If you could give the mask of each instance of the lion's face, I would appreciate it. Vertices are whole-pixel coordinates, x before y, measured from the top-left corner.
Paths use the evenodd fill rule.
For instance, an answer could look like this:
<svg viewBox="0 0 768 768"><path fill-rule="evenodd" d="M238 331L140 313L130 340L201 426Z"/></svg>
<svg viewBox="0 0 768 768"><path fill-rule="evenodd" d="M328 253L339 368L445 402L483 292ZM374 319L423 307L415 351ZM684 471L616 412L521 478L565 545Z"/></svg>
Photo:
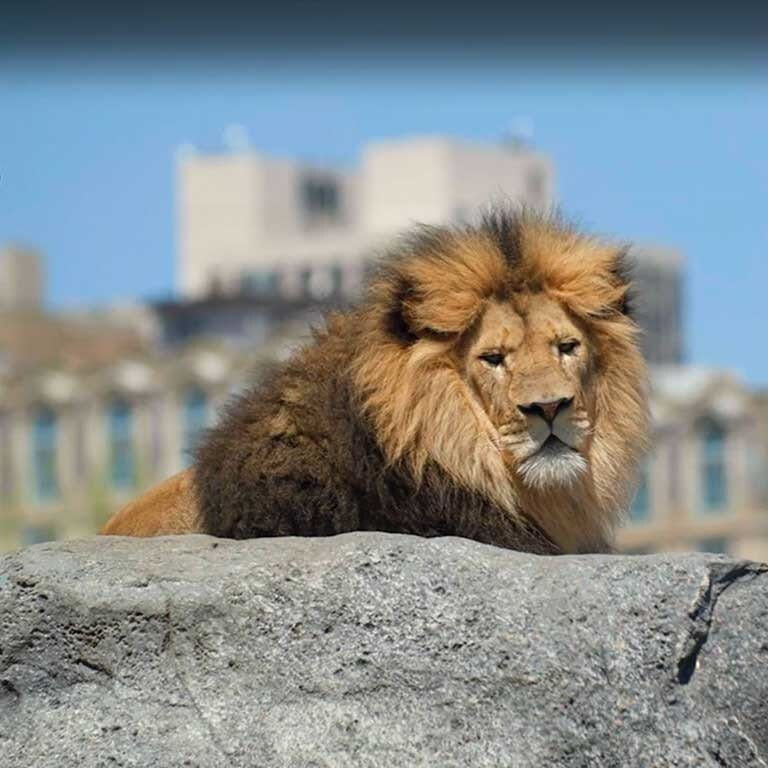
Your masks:
<svg viewBox="0 0 768 768"><path fill-rule="evenodd" d="M469 333L462 347L463 367L470 389L479 402L496 432L500 449L525 484L539 488L570 485L586 471L591 423L587 393L590 373L590 345L586 329L556 301L543 294L518 294L512 300L492 303Z"/></svg>

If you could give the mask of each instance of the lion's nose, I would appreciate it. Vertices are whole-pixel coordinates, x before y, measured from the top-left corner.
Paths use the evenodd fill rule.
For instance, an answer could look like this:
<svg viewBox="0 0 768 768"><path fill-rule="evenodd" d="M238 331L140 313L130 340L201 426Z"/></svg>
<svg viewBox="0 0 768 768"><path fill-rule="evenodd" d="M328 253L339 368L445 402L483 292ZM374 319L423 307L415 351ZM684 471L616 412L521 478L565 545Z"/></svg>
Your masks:
<svg viewBox="0 0 768 768"><path fill-rule="evenodd" d="M548 424L552 424L558 413L571 405L573 398L562 398L550 400L518 405L518 409L525 415L540 415Z"/></svg>

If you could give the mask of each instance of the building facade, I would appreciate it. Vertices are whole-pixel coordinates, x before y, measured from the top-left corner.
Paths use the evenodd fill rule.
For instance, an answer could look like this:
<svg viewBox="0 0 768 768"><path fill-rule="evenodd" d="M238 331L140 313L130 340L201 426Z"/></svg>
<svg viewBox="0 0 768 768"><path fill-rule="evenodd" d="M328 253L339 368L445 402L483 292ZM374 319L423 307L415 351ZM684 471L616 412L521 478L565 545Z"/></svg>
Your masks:
<svg viewBox="0 0 768 768"><path fill-rule="evenodd" d="M683 308L684 261L681 252L668 247L641 245L631 247L629 254L633 283L632 302L635 316L643 332L641 343L645 357L651 364L660 365L681 364L684 360Z"/></svg>
<svg viewBox="0 0 768 768"><path fill-rule="evenodd" d="M212 423L217 410L232 392L251 378L249 367L256 364L255 355L249 358L221 343L214 346L194 345L172 358L153 355L129 357L95 369L72 372L53 369L37 371L0 383L0 550L42 540L93 535L115 510L146 488L187 466L201 431Z"/></svg>
<svg viewBox="0 0 768 768"><path fill-rule="evenodd" d="M44 273L40 255L37 251L22 246L8 245L0 249L0 312L27 312L39 310L42 305L44 290Z"/></svg>
<svg viewBox="0 0 768 768"><path fill-rule="evenodd" d="M525 147L503 144L478 144L442 137L423 137L372 142L364 146L358 167L348 170L310 165L293 160L274 158L244 147L208 155L189 150L180 155L177 166L178 295L182 299L197 300L211 296L270 291L288 297L310 294L321 297L331 293L355 294L359 289L367 262L397 234L416 222L431 224L471 222L490 201L506 201L546 210L554 201L554 168L548 156Z"/></svg>
<svg viewBox="0 0 768 768"><path fill-rule="evenodd" d="M739 557L768 561L768 499L766 495L766 414L761 412L762 395L750 392L739 379L724 371L682 366L663 366L652 369L652 406L653 428L652 448L643 465L640 485L628 512L627 521L619 536L619 546L623 551L639 553L679 550L696 550L727 553Z"/></svg>

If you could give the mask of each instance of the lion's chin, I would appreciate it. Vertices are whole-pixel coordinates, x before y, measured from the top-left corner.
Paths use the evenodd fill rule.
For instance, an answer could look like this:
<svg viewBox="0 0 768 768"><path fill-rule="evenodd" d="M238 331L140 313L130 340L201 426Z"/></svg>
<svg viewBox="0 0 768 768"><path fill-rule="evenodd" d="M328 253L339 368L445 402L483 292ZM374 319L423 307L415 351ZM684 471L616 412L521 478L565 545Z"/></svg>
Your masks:
<svg viewBox="0 0 768 768"><path fill-rule="evenodd" d="M552 434L538 450L519 465L518 470L521 479L526 485L539 490L558 488L566 488L573 485L587 470L587 463L582 454L567 445Z"/></svg>

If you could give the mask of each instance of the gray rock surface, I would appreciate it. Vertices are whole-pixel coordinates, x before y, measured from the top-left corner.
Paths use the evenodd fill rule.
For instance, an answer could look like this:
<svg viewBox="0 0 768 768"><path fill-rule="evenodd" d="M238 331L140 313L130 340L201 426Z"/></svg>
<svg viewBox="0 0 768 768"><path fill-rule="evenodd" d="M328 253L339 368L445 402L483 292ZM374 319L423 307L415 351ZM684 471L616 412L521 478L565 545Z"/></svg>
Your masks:
<svg viewBox="0 0 768 768"><path fill-rule="evenodd" d="M35 546L0 558L0 766L14 766L303 766L590 766L768 766L768 567L711 555L535 557L454 538L428 539L361 532L324 539L275 539L238 542L194 536L148 540L106 538Z"/></svg>

